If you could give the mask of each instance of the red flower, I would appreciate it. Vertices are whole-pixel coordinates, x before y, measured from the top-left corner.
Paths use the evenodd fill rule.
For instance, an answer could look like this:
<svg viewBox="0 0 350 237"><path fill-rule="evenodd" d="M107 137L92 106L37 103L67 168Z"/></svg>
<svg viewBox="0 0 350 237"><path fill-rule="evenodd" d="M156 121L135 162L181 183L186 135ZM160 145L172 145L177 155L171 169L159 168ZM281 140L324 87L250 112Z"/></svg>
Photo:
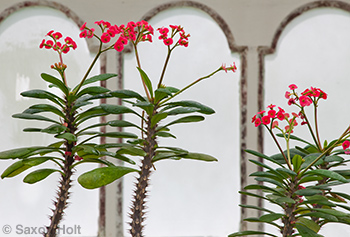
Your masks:
<svg viewBox="0 0 350 237"><path fill-rule="evenodd" d="M56 39L57 40L61 38L62 36L63 35L59 32L56 32L52 34L52 37Z"/></svg>
<svg viewBox="0 0 350 237"><path fill-rule="evenodd" d="M261 122L260 118L256 118L255 122L253 123L255 123L255 127L258 127L261 123Z"/></svg>
<svg viewBox="0 0 350 237"><path fill-rule="evenodd" d="M121 43L116 42L114 46L115 50L119 52L120 52L124 49L124 45Z"/></svg>
<svg viewBox="0 0 350 237"><path fill-rule="evenodd" d="M275 118L276 114L276 111L272 109L268 111L268 116L271 118Z"/></svg>
<svg viewBox="0 0 350 237"><path fill-rule="evenodd" d="M272 124L272 128L275 128L279 126L279 125L278 121L274 121Z"/></svg>
<svg viewBox="0 0 350 237"><path fill-rule="evenodd" d="M290 98L291 94L291 93L287 91L285 94L285 98L288 99Z"/></svg>
<svg viewBox="0 0 350 237"><path fill-rule="evenodd" d="M87 32L88 34L87 30L83 30L85 31L82 31L79 35L80 38L86 38L87 36Z"/></svg>
<svg viewBox="0 0 350 237"><path fill-rule="evenodd" d="M171 38L166 38L168 39L164 39L163 41L166 46L171 46L169 45L173 44L173 39Z"/></svg>
<svg viewBox="0 0 350 237"><path fill-rule="evenodd" d="M308 96L302 95L304 96L301 96L299 97L300 105L303 107L311 105L312 101Z"/></svg>
<svg viewBox="0 0 350 237"><path fill-rule="evenodd" d="M289 85L290 90L294 90L298 88L295 84L290 84L292 85Z"/></svg>
<svg viewBox="0 0 350 237"><path fill-rule="evenodd" d="M278 115L276 115L279 120L283 121L285 119L285 115L283 111L280 110L277 114Z"/></svg>
<svg viewBox="0 0 350 237"><path fill-rule="evenodd" d="M349 148L350 146L350 141L349 140L345 140L342 144L343 150L345 150Z"/></svg>
<svg viewBox="0 0 350 237"><path fill-rule="evenodd" d="M103 33L101 37L101 41L104 43L108 43L111 39L110 35L109 34L105 32L106 33Z"/></svg>
<svg viewBox="0 0 350 237"><path fill-rule="evenodd" d="M85 28L87 23L86 22L80 27L80 31L84 30Z"/></svg>
<svg viewBox="0 0 350 237"><path fill-rule="evenodd" d="M270 124L270 117L268 116L263 116L262 119L261 118L263 124L266 125Z"/></svg>

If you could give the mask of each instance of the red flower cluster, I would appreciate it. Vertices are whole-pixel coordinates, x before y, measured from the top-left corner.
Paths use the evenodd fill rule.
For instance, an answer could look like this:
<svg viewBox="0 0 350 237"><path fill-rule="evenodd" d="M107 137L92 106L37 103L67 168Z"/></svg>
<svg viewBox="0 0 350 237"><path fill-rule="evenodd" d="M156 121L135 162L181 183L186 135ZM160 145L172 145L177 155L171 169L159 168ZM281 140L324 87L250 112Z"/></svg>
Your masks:
<svg viewBox="0 0 350 237"><path fill-rule="evenodd" d="M51 49L51 48L59 53L59 54L64 53L66 53L65 54L69 52L70 48L72 48L75 50L77 47L77 45L73 39L69 37L67 37L64 39L64 43L59 42L58 39L59 41L62 37L62 34L59 32L54 32L54 30L52 30L48 32L46 36L48 36L53 40L47 40L43 39L39 47L42 48Z"/></svg>
<svg viewBox="0 0 350 237"><path fill-rule="evenodd" d="M285 131L289 133L293 133L293 128L298 125L296 118L300 117L296 113L292 113L292 118L290 118L290 115L284 111L285 110L279 107L278 106L278 111L275 110L276 105L272 105L267 106L268 109L266 114L266 111L261 111L254 115L252 119L252 123L254 123L255 127L257 127L262 124L268 126L269 124L271 129L276 128L278 128L279 124L278 120L282 121L285 120L289 123L286 127L285 125Z"/></svg>
<svg viewBox="0 0 350 237"><path fill-rule="evenodd" d="M142 41L147 41L152 42L152 36L154 33L153 27L147 23L149 22L143 21L136 22L131 21L126 25L120 25L119 27L116 25L112 25L109 22L101 20L101 21L94 22L101 28L102 32L101 38L94 34L95 28L88 28L85 22L80 29L81 30L80 37L83 38L91 38L94 36L101 40L102 43L109 43L116 35L120 36L114 44L114 49L121 52L126 44L127 44L129 40L135 45Z"/></svg>
<svg viewBox="0 0 350 237"><path fill-rule="evenodd" d="M183 27L175 25L170 25L171 31L170 38L168 35L169 31L170 32L169 28L165 27L160 28L156 29L158 30L160 34L159 39L163 41L166 46L171 46L174 42L174 40L173 40L176 34L179 34L179 39L175 45L174 47L177 46L181 46L188 47L189 42L188 41L189 36L190 38L190 34L185 34Z"/></svg>
<svg viewBox="0 0 350 237"><path fill-rule="evenodd" d="M235 64L235 62L233 62L233 64L228 67L226 67L226 64L222 64L221 69L225 71L227 73L228 70L233 70L231 71L236 72L237 68Z"/></svg>
<svg viewBox="0 0 350 237"><path fill-rule="evenodd" d="M313 102L316 103L320 99L327 99L327 95L325 92L318 88L311 87L310 89L306 89L305 91L301 93L301 97L300 95L299 97L295 91L298 87L294 84L291 84L289 87L292 92L286 91L285 96L288 100L288 105L297 104L296 102L299 101L299 105L302 107L310 106Z"/></svg>

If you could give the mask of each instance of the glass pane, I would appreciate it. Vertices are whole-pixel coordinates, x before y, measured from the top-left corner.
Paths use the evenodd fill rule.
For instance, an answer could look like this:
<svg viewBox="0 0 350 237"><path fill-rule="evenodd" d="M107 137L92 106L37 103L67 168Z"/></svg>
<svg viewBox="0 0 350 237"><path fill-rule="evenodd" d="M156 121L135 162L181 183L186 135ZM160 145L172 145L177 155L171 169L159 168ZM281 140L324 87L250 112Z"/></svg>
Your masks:
<svg viewBox="0 0 350 237"><path fill-rule="evenodd" d="M79 38L79 28L62 13L49 8L35 7L21 10L9 16L0 26L0 69L1 73L0 102L0 130L2 134L0 145L0 151L18 147L49 144L54 141L51 136L45 136L33 133L23 133L22 129L26 127L46 127L45 122L37 123L32 121L13 119L11 115L22 111L35 103L42 103L33 99L25 99L19 96L20 92L31 89L46 89L48 85L40 77L40 73L45 72L56 76L56 72L50 69L50 65L58 61L58 55L51 50L39 49L39 45L46 34L52 29L60 32L65 36L69 35L78 43L78 49L64 56L64 61L68 66L66 71L69 85L73 87L84 74L92 59L85 41ZM39 228L49 224L48 215L51 215L52 201L56 194L59 175L55 173L43 181L32 185L23 183L22 180L29 171L19 177L5 179L0 181L0 206L1 212L0 223L11 225L13 233L23 234L26 227L35 227ZM77 232L80 226L81 235L95 235L97 231L98 199L98 190L90 191L84 189L76 183L73 187L71 197L68 201L71 203L68 208L61 227L65 226L65 230ZM0 168L1 172L14 161L0 161ZM79 168L77 173L81 173L84 169L93 168L86 165L83 169ZM98 66L93 73L98 73ZM42 167L49 167L45 163ZM74 174L74 179L78 178Z"/></svg>
<svg viewBox="0 0 350 237"><path fill-rule="evenodd" d="M198 161L159 161L156 165L156 171L152 172L145 231L146 236L224 236L233 231L238 231L239 217L239 197L238 193L240 180L239 175L239 85L240 74L238 70L235 74L222 72L207 80L203 81L179 96L178 100L196 100L215 109L216 114L207 117L205 121L197 124L173 126L172 131L178 139L160 139L159 144L173 146L182 147L191 151L211 154L219 159L219 163L206 163ZM190 33L189 48L179 47L173 51L164 81L165 85L181 88L189 84L200 77L210 74L224 63L231 64L234 60L239 68L240 64L238 54L231 54L224 34L215 22L207 15L199 10L188 8L180 8L166 11L159 14L150 21L154 29L171 24L183 26L186 33ZM166 47L156 36L152 44L146 42L141 44L139 49L142 67L154 82L154 88L159 79L166 55ZM124 68L125 72L124 80L125 88L133 88L144 94L136 67L135 57L131 54L126 56ZM128 176L125 180L125 217L128 221L127 213L131 202L131 191L133 187L134 177ZM139 124L139 120L134 121Z"/></svg>
<svg viewBox="0 0 350 237"><path fill-rule="evenodd" d="M276 53L265 58L265 105L276 104L291 112L293 108L288 108L287 101L284 97L284 93L287 91L290 84L297 84L299 93L312 86L323 89L328 95L328 100L319 102L319 116L320 134L322 142L326 139L330 141L339 137L349 125L349 112L343 108L348 104L344 101L347 90L350 85L350 43L350 14L341 10L333 9L317 9L305 13L291 22L283 32L280 38ZM340 236L348 236L350 233L348 226L344 225L339 225L327 224L319 233L325 236L331 236L335 233ZM265 137L265 150L267 154L273 154L278 152L270 136L266 132ZM306 127L299 126L294 129L294 134L312 142ZM343 185L340 189L345 193L349 189L350 185ZM312 114L312 110L306 113ZM272 228L268 226L265 228Z"/></svg>

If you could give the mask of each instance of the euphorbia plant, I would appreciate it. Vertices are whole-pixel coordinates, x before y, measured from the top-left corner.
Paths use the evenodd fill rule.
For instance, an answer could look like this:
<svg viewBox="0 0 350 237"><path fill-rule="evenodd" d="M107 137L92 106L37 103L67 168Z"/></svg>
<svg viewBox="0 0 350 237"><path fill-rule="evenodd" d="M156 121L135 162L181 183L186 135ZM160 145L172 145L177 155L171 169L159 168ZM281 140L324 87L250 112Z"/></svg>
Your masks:
<svg viewBox="0 0 350 237"><path fill-rule="evenodd" d="M256 160L249 160L266 170L251 173L255 180L264 183L245 186L246 191L239 192L243 195L247 195L262 199L272 204L279 206L280 212L276 213L270 209L251 205L241 205L242 207L256 209L266 213L257 218L247 218L246 221L255 222L262 222L276 227L283 237L296 236L312 237L320 236L319 231L326 223L335 222L350 225L350 206L346 204L350 199L350 194L333 191L333 186L342 185L349 182L350 170L341 168L349 161L342 157L348 150L350 143L347 139L350 135L350 126L336 139L330 142L320 140L320 131L318 121L318 109L320 101L327 99L327 94L319 88L306 89L300 95L296 92L297 86L293 84L289 86L290 91L285 92L285 96L290 106L294 106L298 109L290 114L279 106L277 110L275 105L269 105L266 111L260 111L251 119L256 127L264 126L271 135L279 150L278 154L271 156L247 149L247 152L263 159L264 163ZM294 135L294 131L299 124L308 128L312 142ZM262 234L272 236L276 234L259 231L241 231L230 235L230 237ZM289 147L292 140L299 142L302 146ZM283 150L278 137L284 141L287 149ZM313 117L307 113L308 107L313 107ZM260 190L265 195L259 195L248 190ZM342 150L337 148L342 146Z"/></svg>
<svg viewBox="0 0 350 237"><path fill-rule="evenodd" d="M80 38L96 38L100 44L97 54L78 85L70 87L65 72L67 68L63 61L63 55L76 48L76 44L72 38L66 37L63 42L62 34L53 30L49 32L41 43L40 48L53 50L59 55L59 62L53 64L51 68L58 72L58 77L46 74L41 75L42 79L50 83L50 87L57 87L60 92L55 94L43 89L37 89L20 93L25 97L47 100L47 104L36 104L19 114L12 115L16 118L43 121L52 125L42 128L25 128L24 132L38 132L52 134L58 141L52 144L41 146L18 148L6 151L0 152L0 159L19 159L2 173L1 178L13 177L28 169L42 164L51 160L57 168L46 168L38 169L26 175L23 181L32 184L44 179L53 173L60 173L61 178L50 224L44 236L55 236L69 197L73 174L77 166L86 163L99 163L105 166L94 169L79 176L78 181L85 188L94 189L108 184L128 173L135 172L139 174L137 180L133 203L130 214L132 219L130 230L131 236L142 236L146 192L150 174L157 161L168 159L192 159L206 161L217 161L214 157L204 154L190 152L182 148L158 145L157 137L165 137L176 138L170 131L170 126L177 124L203 121L204 117L198 114L213 114L214 110L196 101L173 101L173 98L199 82L210 77L220 71L236 70L235 63L227 68L224 64L208 75L198 79L181 89L164 85L165 73L173 50L178 47L187 47L190 35L185 33L183 27L174 25L157 29L160 34L159 39L163 41L168 50L160 78L153 84L141 66L138 50L138 44L142 42L152 42L154 33L153 27L145 21L136 22L130 22L126 25L113 25L105 21L94 22L101 29L101 35L97 35L94 28L87 27L85 23L81 28ZM101 54L109 50L116 50L121 52L129 42L133 48L136 56L137 68L144 91L144 96L135 91L124 89L113 91L100 86L90 84L118 76L114 74L105 74L89 77L90 72ZM109 114L132 114L140 119L140 125L124 120L114 120L103 123L86 124L86 122ZM108 132L104 133L95 129L104 126L135 128L138 134L127 132ZM105 137L129 139L120 143L97 144L90 141L98 137ZM125 105L105 104L95 104L91 102L103 98L121 98ZM107 156L129 163L129 167L117 166L103 158ZM137 166L134 157L140 157L141 163ZM49 113L49 117L38 114ZM175 117L179 115L186 115L179 118Z"/></svg>

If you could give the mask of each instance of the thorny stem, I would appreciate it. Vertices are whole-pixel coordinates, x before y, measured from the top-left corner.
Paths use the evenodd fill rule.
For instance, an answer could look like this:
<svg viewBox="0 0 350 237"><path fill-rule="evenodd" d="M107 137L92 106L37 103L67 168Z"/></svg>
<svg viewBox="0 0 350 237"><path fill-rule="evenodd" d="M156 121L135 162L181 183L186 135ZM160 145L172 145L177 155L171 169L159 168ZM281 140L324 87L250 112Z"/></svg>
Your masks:
<svg viewBox="0 0 350 237"><path fill-rule="evenodd" d="M151 118L147 118L147 135L144 147L143 149L146 153L142 161L141 170L138 177L136 185L136 189L134 193L134 200L132 204L131 212L130 216L132 220L130 224L131 227L130 232L133 237L143 237L143 225L145 210L144 212L145 206L145 202L149 178L153 164L152 163L152 158L154 157L157 144L155 136L156 129L157 125L151 127ZM156 113L156 109L155 107L153 114L154 116Z"/></svg>
<svg viewBox="0 0 350 237"><path fill-rule="evenodd" d="M281 231L283 237L289 237L293 235L294 231L293 229L294 227L293 222L294 224L296 220L295 215L294 213L297 207L297 202L296 202L292 204L290 204L286 203L285 206L284 211L286 215L286 216L282 218L283 227ZM298 179L297 179L290 183L290 190L288 193L288 197L293 199L293 195L298 189Z"/></svg>
<svg viewBox="0 0 350 237"><path fill-rule="evenodd" d="M46 233L43 235L46 237L55 237L58 226L62 218L64 211L67 206L67 200L69 197L70 192L69 191L72 182L71 177L73 173L71 167L74 161L72 153L73 147L76 145L72 142L65 141L64 146L65 144L66 150L64 158L65 158L63 170L63 174L61 176L61 180L59 186L58 195L55 202L54 201L55 207L53 210L53 214L50 218L51 222L47 229ZM65 111L67 127L70 133L74 134L76 130L74 123L75 118L72 112L72 105L68 105L68 102L66 102L66 107Z"/></svg>

